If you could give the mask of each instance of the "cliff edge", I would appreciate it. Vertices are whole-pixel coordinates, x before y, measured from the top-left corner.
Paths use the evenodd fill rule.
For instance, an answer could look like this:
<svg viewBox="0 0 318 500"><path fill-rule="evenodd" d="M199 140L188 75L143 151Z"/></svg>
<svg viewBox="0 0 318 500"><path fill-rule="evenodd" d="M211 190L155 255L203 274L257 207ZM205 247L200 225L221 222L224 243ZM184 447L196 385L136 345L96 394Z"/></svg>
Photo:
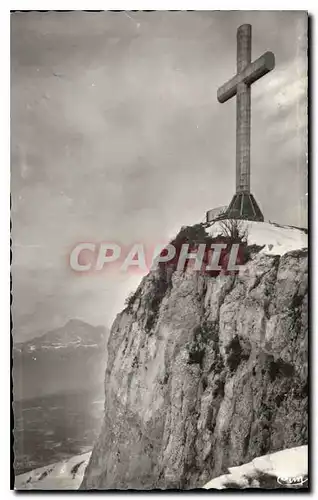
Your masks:
<svg viewBox="0 0 318 500"><path fill-rule="evenodd" d="M307 248L276 252L271 243L267 253L257 248L237 275L208 276L193 270L168 272L161 269L151 272L145 277L125 308L115 319L108 342L108 362L105 379L105 416L100 436L94 448L81 485L82 489L105 489L196 488L227 472L227 468L250 462L256 457L277 451L307 444L307 334L308 320ZM284 242L290 242L290 232L299 230L277 227L275 243L284 249Z"/></svg>

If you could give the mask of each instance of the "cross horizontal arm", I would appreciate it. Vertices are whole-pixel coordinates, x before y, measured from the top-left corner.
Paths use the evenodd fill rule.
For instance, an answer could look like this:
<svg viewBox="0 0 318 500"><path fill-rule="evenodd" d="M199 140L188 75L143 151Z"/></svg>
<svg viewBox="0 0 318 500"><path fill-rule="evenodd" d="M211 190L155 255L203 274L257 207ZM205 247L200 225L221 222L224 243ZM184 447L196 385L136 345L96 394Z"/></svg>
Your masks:
<svg viewBox="0 0 318 500"><path fill-rule="evenodd" d="M236 75L230 80L219 88L217 92L217 97L219 102L223 103L234 96L237 92L237 88L238 84L243 82L248 85L250 85L254 82L260 78L265 75L273 69L275 65L275 58L273 52L266 52L255 61L247 66L242 72Z"/></svg>

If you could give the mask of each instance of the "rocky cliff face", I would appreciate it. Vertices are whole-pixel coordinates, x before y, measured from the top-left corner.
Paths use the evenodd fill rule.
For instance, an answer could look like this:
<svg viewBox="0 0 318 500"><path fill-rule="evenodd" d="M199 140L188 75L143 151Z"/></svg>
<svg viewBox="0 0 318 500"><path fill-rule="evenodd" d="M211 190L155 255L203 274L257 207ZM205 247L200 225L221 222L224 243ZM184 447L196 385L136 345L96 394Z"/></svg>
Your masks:
<svg viewBox="0 0 318 500"><path fill-rule="evenodd" d="M158 270L145 277L124 311L118 315L113 325L108 344L108 363L105 380L105 416L102 430L85 473L81 488L132 488L136 489L159 488L198 488L213 478L227 471L228 467L248 462L260 455L305 444L307 440L307 250L297 250L281 255L255 254L239 275L211 277L189 270L184 273Z"/></svg>

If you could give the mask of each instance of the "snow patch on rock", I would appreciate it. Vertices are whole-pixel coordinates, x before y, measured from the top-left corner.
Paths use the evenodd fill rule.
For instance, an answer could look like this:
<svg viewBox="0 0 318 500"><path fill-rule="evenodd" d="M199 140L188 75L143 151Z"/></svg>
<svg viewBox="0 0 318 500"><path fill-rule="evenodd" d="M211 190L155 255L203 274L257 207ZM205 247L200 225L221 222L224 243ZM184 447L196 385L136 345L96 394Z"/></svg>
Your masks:
<svg viewBox="0 0 318 500"><path fill-rule="evenodd" d="M83 454L74 456L69 459L53 464L16 476L15 481L15 490L77 490L81 484L85 469L90 458L91 452L88 452Z"/></svg>
<svg viewBox="0 0 318 500"><path fill-rule="evenodd" d="M261 246L265 245L261 252L270 255L282 255L288 252L308 247L308 236L304 230L288 226L279 225L274 223L247 221L240 221L243 227L247 229L247 237L249 245L257 245ZM222 222L216 221L218 222L213 223L208 230L213 237L222 231Z"/></svg>
<svg viewBox="0 0 318 500"><path fill-rule="evenodd" d="M259 478L264 476L265 474L273 478L273 487L279 487L284 480L300 478L306 478L308 473L308 446L300 446L293 448L284 450L256 458L248 463L240 466L228 468L229 473L213 479L202 487L205 489L212 489L241 488L252 487L262 489ZM88 452L58 463L34 470L16 477L15 484L15 490L77 490L80 486L91 452ZM290 486L292 488L298 486L297 483Z"/></svg>
<svg viewBox="0 0 318 500"><path fill-rule="evenodd" d="M225 489L229 487L235 488L235 484L238 488L255 487L261 487L258 480L262 476L266 475L271 476L275 479L273 483L274 487L286 483L288 479L293 480L306 477L308 473L308 447L304 445L298 447L287 449L274 453L259 457L244 465L229 468L229 473L213 479L202 488L207 489ZM296 481L291 487L299 486Z"/></svg>

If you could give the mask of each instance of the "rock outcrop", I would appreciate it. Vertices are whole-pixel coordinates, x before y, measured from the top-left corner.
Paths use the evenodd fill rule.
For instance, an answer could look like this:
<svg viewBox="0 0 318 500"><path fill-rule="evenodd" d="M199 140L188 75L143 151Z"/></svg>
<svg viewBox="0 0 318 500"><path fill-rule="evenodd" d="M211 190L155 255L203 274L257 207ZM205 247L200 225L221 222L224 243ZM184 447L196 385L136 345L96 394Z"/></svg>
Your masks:
<svg viewBox="0 0 318 500"><path fill-rule="evenodd" d="M249 488L272 489L309 489L308 466L308 446L301 446L287 449L253 459L250 463L235 467L230 467L228 473L212 480L204 486L204 489L242 489Z"/></svg>
<svg viewBox="0 0 318 500"><path fill-rule="evenodd" d="M258 456L307 443L307 250L299 249L280 256L256 253L237 276L208 277L192 270L183 272L158 269L145 277L126 308L118 315L113 325L108 342L108 362L105 380L105 416L100 436L94 448L81 485L82 489L102 489L197 488L214 478L227 472L227 468L249 462Z"/></svg>

